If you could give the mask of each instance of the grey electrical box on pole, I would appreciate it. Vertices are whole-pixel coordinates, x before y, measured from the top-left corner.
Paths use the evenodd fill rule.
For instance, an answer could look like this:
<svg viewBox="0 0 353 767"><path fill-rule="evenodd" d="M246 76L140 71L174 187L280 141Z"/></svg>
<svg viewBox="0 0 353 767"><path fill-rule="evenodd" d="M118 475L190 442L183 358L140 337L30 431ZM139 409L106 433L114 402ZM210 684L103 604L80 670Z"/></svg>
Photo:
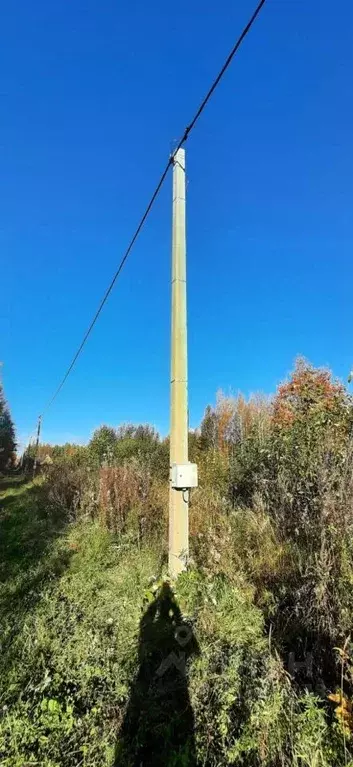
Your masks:
<svg viewBox="0 0 353 767"><path fill-rule="evenodd" d="M171 464L171 484L172 488L177 489L188 490L192 488L196 488L198 485L198 480L197 465L193 463L189 463L185 464Z"/></svg>
<svg viewBox="0 0 353 767"><path fill-rule="evenodd" d="M187 369L187 308L186 285L186 243L185 220L185 150L180 148L173 157L173 223L172 246L172 295L171 340L171 413L170 436L170 492L169 515L169 575L174 578L187 567L189 553L189 492L184 492L197 485L197 466L188 462L188 392Z"/></svg>

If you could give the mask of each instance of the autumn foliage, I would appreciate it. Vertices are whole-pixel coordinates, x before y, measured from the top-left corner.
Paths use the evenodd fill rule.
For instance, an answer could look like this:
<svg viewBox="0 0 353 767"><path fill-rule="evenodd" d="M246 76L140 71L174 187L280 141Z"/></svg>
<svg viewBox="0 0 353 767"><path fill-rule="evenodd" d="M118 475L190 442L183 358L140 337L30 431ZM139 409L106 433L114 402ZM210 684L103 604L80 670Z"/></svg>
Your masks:
<svg viewBox="0 0 353 767"><path fill-rule="evenodd" d="M291 425L296 418L304 419L316 413L326 420L333 419L342 409L343 403L348 402L347 394L342 384L337 381L333 381L330 371L323 369L316 369L302 359L298 359L295 369L288 381L279 386L273 405L273 421L277 426L285 428Z"/></svg>

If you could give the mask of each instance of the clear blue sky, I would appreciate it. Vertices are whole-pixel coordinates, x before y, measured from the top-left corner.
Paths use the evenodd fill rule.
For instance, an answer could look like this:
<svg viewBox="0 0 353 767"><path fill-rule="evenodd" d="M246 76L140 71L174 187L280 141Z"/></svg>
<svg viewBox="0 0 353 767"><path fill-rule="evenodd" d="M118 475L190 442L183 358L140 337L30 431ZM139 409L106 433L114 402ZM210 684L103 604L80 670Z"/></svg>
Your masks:
<svg viewBox="0 0 353 767"><path fill-rule="evenodd" d="M21 439L35 427L36 418L62 376L117 265L169 153L254 8L254 0L187 1L97 0L17 0L2 4L0 37L1 107L0 144L1 350L5 389ZM216 389L271 392L290 369L296 354L303 354L316 364L330 365L335 374L345 379L352 365L353 127L353 5L351 0L269 0L187 144L188 196L189 363L191 425L197 426L207 403L214 401ZM171 188L169 179L73 374L44 422L43 438L52 441L85 440L98 424L149 421L166 434L169 421L169 319Z"/></svg>

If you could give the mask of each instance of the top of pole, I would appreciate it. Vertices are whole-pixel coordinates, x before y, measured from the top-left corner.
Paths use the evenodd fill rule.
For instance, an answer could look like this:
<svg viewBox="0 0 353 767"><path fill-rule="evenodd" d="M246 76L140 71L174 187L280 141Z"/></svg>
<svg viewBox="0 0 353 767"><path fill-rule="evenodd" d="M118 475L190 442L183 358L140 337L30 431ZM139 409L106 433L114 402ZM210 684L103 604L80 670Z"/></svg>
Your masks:
<svg viewBox="0 0 353 767"><path fill-rule="evenodd" d="M185 148L181 147L172 155L172 161L173 165L178 164L182 167L183 170L185 170Z"/></svg>

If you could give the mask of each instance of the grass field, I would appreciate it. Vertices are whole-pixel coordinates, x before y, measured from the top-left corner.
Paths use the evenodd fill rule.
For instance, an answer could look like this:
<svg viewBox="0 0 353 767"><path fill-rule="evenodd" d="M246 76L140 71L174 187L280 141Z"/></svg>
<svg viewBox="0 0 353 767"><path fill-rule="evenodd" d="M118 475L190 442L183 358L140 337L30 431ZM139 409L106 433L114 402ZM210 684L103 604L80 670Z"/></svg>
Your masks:
<svg viewBox="0 0 353 767"><path fill-rule="evenodd" d="M210 578L194 569L181 576L172 591L165 579L163 560L157 546L140 546L127 535L113 535L86 518L73 522L59 509L48 504L45 482L32 483L18 477L1 480L0 509L0 585L1 645L0 668L0 767L77 767L130 767L150 765L168 767L243 765L319 767L342 764L342 735L329 729L324 710L312 693L300 697L294 692L279 656L271 648L261 610L254 603L255 590L240 572L233 575L231 584L223 576Z"/></svg>

